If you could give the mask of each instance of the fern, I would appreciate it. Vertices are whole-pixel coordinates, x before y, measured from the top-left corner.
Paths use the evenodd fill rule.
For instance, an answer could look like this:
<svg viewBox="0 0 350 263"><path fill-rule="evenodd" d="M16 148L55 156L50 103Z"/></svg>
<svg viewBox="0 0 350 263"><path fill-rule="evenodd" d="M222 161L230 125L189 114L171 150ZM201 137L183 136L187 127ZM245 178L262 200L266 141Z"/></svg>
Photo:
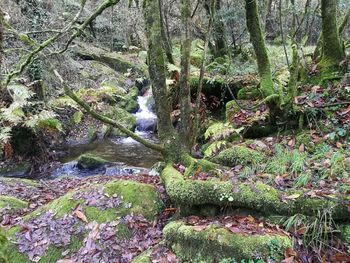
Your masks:
<svg viewBox="0 0 350 263"><path fill-rule="evenodd" d="M240 132L244 129L243 127L236 129L229 123L215 123L208 128L204 135L206 140L207 139L216 140L225 139L229 138L231 135L236 134L240 134Z"/></svg>
<svg viewBox="0 0 350 263"><path fill-rule="evenodd" d="M222 141L216 141L211 144L210 145L204 152L204 156L207 157L211 157L217 153L219 151L227 147L227 143L228 142L220 140Z"/></svg>

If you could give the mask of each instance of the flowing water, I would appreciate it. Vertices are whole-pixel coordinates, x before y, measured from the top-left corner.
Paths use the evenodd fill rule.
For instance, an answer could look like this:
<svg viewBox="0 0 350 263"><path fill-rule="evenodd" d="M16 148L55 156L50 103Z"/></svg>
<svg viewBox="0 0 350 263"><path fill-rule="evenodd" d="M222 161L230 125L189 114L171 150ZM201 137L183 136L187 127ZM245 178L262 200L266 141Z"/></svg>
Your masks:
<svg viewBox="0 0 350 263"><path fill-rule="evenodd" d="M98 174L112 175L129 174L146 173L154 164L162 159L159 153L144 146L131 138L116 138L101 141L97 141L89 144L69 146L66 150L67 154L60 160L63 164L51 175L55 177L63 175L76 176L80 177L83 176ZM138 101L140 108L138 112L134 114L136 118L137 122L136 132L137 134L154 142L158 142L153 132L156 130L157 118L150 108L149 103L153 96L149 93L147 93L143 96L139 96ZM81 170L76 167L78 157L85 153L92 153L105 159L112 162L98 170L92 171L87 171Z"/></svg>

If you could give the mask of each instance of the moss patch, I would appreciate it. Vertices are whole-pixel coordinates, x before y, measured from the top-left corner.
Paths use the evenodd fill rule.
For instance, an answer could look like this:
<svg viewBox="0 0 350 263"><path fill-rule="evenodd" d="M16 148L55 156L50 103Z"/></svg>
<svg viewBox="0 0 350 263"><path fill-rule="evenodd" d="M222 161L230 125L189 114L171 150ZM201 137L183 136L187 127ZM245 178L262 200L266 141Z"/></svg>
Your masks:
<svg viewBox="0 0 350 263"><path fill-rule="evenodd" d="M132 215L145 217L150 222L154 221L157 215L160 211L162 207L162 203L155 188L151 185L144 184L132 181L113 181L103 184L96 184L89 187L71 192L62 197L57 199L33 212L24 218L24 221L28 222L43 215L48 212L53 213L55 220L63 217L68 214L72 214L77 205L80 205L83 213L89 222L96 222L100 224L111 222L120 222L117 226L118 230L117 235L121 240L130 237L131 234L129 228L124 224L122 219L126 216ZM64 247L57 247L51 244L39 261L41 263L55 262L63 258L62 253L68 250L70 254L78 250L82 247L83 241L87 234L86 231L78 235L73 236L69 245ZM82 192L86 192L95 189L100 189L103 189L102 194L103 198L110 199L115 198L119 198L120 202L117 207L109 208L108 207L103 208L94 206L87 200L78 198ZM10 262L30 262L29 258L25 255L19 252L16 244L11 244L9 258ZM16 239L16 235L21 229L18 227L14 227L7 232L8 237L14 242Z"/></svg>
<svg viewBox="0 0 350 263"><path fill-rule="evenodd" d="M263 161L265 157L264 156L263 154L259 152L243 146L235 146L220 152L217 156L212 159L215 162L226 166L230 166L232 167L236 165L254 165L258 163Z"/></svg>
<svg viewBox="0 0 350 263"><path fill-rule="evenodd" d="M12 211L17 210L23 209L27 207L28 205L28 203L17 198L9 196L6 196L0 195L0 213L2 208L3 209L7 207L9 207ZM1 217L1 212L0 215Z"/></svg>
<svg viewBox="0 0 350 263"><path fill-rule="evenodd" d="M235 234L223 228L214 225L210 226L203 230L199 230L192 226L187 225L181 221L177 221L169 224L164 228L163 232L165 240L179 258L184 262L218 262L227 259L240 261L240 260L268 258L278 262L283 259L283 253L285 249L292 246L292 242L289 237L280 235L253 235Z"/></svg>

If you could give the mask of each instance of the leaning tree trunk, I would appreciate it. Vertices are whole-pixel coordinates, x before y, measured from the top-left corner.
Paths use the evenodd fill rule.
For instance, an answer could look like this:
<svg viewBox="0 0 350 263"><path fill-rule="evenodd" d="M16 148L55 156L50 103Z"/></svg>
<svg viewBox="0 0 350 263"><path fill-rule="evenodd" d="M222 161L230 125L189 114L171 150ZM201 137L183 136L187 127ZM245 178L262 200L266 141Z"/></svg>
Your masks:
<svg viewBox="0 0 350 263"><path fill-rule="evenodd" d="M189 152L191 145L191 132L192 128L191 117L191 104L190 89L188 81L190 74L190 66L191 46L192 42L191 37L191 4L190 0L181 0L181 16L182 20L181 49L181 64L180 87L180 99L181 121L181 132L183 148Z"/></svg>
<svg viewBox="0 0 350 263"><path fill-rule="evenodd" d="M279 108L276 101L275 91L272 76L270 61L267 51L263 34L260 21L258 8L256 0L246 0L246 16L247 26L257 59L258 69L260 80L260 88L265 98L270 110L271 120L274 123L276 117L279 113Z"/></svg>
<svg viewBox="0 0 350 263"><path fill-rule="evenodd" d="M340 62L344 59L345 55L344 52L339 35L336 16L337 16L337 0L322 0L321 3L322 25L322 58L318 65L323 72L327 71L328 72L330 68L338 69Z"/></svg>

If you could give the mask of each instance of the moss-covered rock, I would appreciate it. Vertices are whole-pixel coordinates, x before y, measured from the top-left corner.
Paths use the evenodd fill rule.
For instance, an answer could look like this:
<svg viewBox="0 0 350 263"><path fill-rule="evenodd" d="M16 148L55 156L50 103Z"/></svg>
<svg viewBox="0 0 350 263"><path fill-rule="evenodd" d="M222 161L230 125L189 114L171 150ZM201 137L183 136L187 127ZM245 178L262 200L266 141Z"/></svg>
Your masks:
<svg viewBox="0 0 350 263"><path fill-rule="evenodd" d="M22 163L11 166L0 168L0 177L16 177L20 178L25 176L31 171L32 167L32 165L28 162L22 162Z"/></svg>
<svg viewBox="0 0 350 263"><path fill-rule="evenodd" d="M88 60L94 60L102 63L108 66L118 72L127 73L130 69L139 74L143 76L148 76L147 66L142 60L138 58L137 54L124 54L113 52L107 52L104 50L94 46L83 43L79 43L74 50L76 54L83 59Z"/></svg>
<svg viewBox="0 0 350 263"><path fill-rule="evenodd" d="M261 92L259 91L257 87L253 86L254 87L245 87L239 90L237 94L237 99L240 100L254 100L262 98Z"/></svg>
<svg viewBox="0 0 350 263"><path fill-rule="evenodd" d="M109 117L114 120L115 120L130 130L135 130L136 126L136 117L130 113L123 109L119 108L112 108L109 113L105 114ZM113 128L112 131L112 135L115 136L123 136L126 134L124 134L119 130L115 128Z"/></svg>
<svg viewBox="0 0 350 263"><path fill-rule="evenodd" d="M95 169L99 168L108 163L109 163L109 161L95 155L91 154L82 154L78 159L78 161L77 166L81 169Z"/></svg>
<svg viewBox="0 0 350 263"><path fill-rule="evenodd" d="M68 240L65 245L53 243L56 239L51 240L50 237L45 241L50 243L43 246L44 252L36 257L40 263L47 263L56 262L61 259L69 257L82 248L86 242L85 237L93 235L98 226L101 232L105 224L111 224L111 228L117 228L116 242L121 242L132 235L129 229L128 220L131 216L138 216L144 218L149 222L153 222L158 214L161 210L163 205L154 186L131 181L118 180L120 181L113 181L103 184L96 184L86 188L70 192L33 212L23 219L28 224L45 219L49 213L53 228L46 228L49 237L52 231L57 231L59 219L67 228L62 230L67 233L73 229L79 230L77 234L72 234L67 236ZM7 236L11 241L9 257L9 262L19 262L30 263L29 254L21 253L19 245L15 243L20 239L21 231L20 227L15 227L7 231ZM80 207L81 214L75 213L77 207ZM45 229L45 223L41 228ZM105 235L102 231L101 235ZM72 220L75 218L79 220Z"/></svg>
<svg viewBox="0 0 350 263"><path fill-rule="evenodd" d="M251 259L255 260L268 258L279 263L283 258L284 252L288 247L292 247L292 241L288 236L267 234L263 235L247 235L243 233L233 233L226 229L215 225L209 226L204 229L196 229L196 227L187 225L181 221L177 221L168 224L163 230L164 238L173 251L182 262L220 262L223 260L234 260L238 261Z"/></svg>
<svg viewBox="0 0 350 263"><path fill-rule="evenodd" d="M244 146L234 146L221 152L211 160L215 162L223 165L232 167L238 165L253 165L257 164L261 162L265 159L265 156L261 153L255 150L248 148Z"/></svg>
<svg viewBox="0 0 350 263"><path fill-rule="evenodd" d="M28 204L28 203L17 198L9 196L0 195L0 218L2 209L6 209L7 208L11 209L11 211L14 211L26 208Z"/></svg>

